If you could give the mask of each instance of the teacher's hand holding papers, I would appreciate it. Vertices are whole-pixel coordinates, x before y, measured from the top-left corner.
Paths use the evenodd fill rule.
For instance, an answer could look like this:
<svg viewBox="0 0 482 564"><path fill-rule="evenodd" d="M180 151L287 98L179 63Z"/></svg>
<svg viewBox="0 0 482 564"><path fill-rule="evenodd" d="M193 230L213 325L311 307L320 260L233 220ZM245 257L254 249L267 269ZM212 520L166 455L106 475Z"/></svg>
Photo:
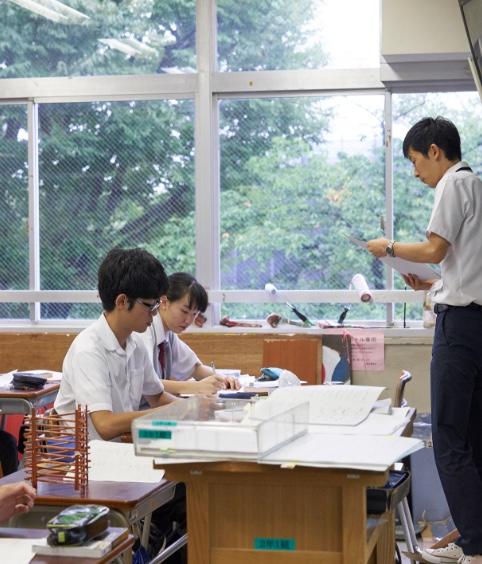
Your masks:
<svg viewBox="0 0 482 564"><path fill-rule="evenodd" d="M400 273L407 284L415 290L428 290L440 277L438 274L430 265L423 262L436 263L440 261L435 259L440 247L445 253L448 243L434 234L431 234L429 241L421 243L401 243L382 238L373 239L366 242L350 237L351 241L360 246L366 248L369 252ZM419 252L422 256L414 262L407 257L414 256L414 251ZM400 254L406 256L407 258L402 258ZM435 247L435 251L431 250Z"/></svg>
<svg viewBox="0 0 482 564"><path fill-rule="evenodd" d="M367 241L366 246L367 244L367 250L376 257L379 258L387 256L387 248L391 242L385 238L379 238L371 240Z"/></svg>
<svg viewBox="0 0 482 564"><path fill-rule="evenodd" d="M422 280L417 276L413 274L406 274L408 275L401 274L406 284L414 290L429 290L432 286L438 279Z"/></svg>

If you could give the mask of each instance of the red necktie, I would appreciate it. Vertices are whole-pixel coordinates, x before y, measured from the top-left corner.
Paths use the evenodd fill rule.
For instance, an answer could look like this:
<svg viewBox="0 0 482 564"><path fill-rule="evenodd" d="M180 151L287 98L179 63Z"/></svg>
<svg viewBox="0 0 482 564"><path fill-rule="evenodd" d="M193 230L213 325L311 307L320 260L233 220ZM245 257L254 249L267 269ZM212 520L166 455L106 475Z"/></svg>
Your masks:
<svg viewBox="0 0 482 564"><path fill-rule="evenodd" d="M162 377L164 376L165 368L165 341L164 341L158 345L159 351L158 355L159 363L162 373Z"/></svg>

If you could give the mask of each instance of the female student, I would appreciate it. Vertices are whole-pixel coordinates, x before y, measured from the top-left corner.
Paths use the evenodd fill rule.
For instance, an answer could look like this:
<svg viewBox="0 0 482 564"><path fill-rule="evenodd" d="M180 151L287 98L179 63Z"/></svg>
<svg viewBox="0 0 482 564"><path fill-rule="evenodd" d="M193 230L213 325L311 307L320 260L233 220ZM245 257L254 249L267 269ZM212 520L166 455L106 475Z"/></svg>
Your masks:
<svg viewBox="0 0 482 564"><path fill-rule="evenodd" d="M182 272L172 274L168 278L169 285L165 296L161 298L159 310L159 314L153 318L151 326L141 335L152 357L155 370L163 382L165 390L173 394L212 394L223 388L240 388L236 378L227 377L215 372L214 368L202 364L200 360L191 348L177 336L192 324L198 314L206 311L208 304L208 297L205 289L192 275Z"/></svg>

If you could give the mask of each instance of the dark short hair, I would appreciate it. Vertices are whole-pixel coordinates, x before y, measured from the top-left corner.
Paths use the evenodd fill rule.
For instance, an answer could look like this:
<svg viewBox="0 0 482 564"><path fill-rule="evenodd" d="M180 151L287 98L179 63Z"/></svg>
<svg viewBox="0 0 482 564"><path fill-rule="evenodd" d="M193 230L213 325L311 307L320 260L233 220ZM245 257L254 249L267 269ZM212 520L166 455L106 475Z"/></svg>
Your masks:
<svg viewBox="0 0 482 564"><path fill-rule="evenodd" d="M446 158L450 160L461 160L461 144L459 132L456 127L451 121L440 116L434 118L428 117L424 118L411 127L404 139L403 144L403 154L407 159L410 148L428 157L429 146L434 144L444 151Z"/></svg>
<svg viewBox="0 0 482 564"><path fill-rule="evenodd" d="M138 298L159 299L166 291L168 287L167 277L161 262L148 252L142 249L127 249L113 248L105 257L98 270L98 291L104 310L111 311L115 308L115 301L118 295L123 294L127 295L130 300L134 300Z"/></svg>
<svg viewBox="0 0 482 564"><path fill-rule="evenodd" d="M188 306L190 309L195 308L203 313L206 311L208 304L208 296L206 290L191 274L183 272L177 272L168 276L168 289L166 293L167 299L172 302L184 298L184 296L189 295L189 299Z"/></svg>

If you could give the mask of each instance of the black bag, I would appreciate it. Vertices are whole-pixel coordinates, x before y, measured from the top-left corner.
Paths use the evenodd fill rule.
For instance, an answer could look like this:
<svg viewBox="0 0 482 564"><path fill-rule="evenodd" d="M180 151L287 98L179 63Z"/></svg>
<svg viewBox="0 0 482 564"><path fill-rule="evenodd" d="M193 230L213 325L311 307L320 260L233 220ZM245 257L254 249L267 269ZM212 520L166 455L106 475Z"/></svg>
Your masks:
<svg viewBox="0 0 482 564"><path fill-rule="evenodd" d="M367 488L367 514L380 514L395 508L402 499L408 495L410 488L410 473L407 471L390 471L388 481L382 488Z"/></svg>

